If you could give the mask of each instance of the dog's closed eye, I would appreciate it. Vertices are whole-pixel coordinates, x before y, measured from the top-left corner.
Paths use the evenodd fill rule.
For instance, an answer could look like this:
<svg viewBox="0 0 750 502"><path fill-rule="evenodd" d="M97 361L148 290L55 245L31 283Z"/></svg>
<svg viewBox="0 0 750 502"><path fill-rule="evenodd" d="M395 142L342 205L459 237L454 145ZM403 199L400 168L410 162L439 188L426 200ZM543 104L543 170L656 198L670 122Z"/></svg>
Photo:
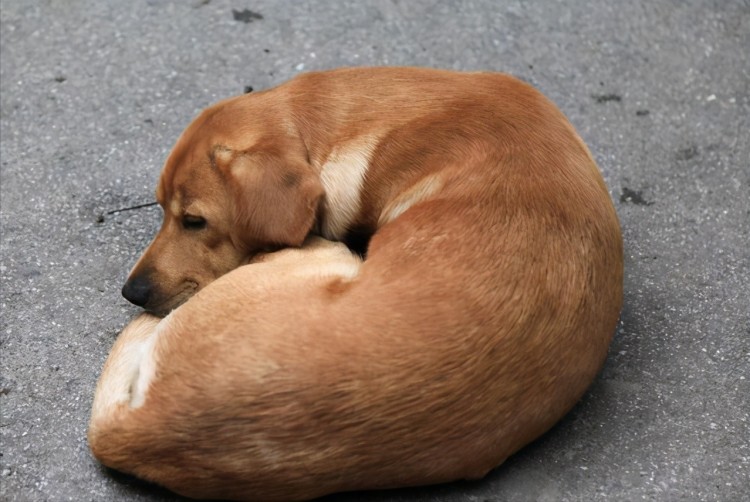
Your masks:
<svg viewBox="0 0 750 502"><path fill-rule="evenodd" d="M184 215L182 219L182 223L183 227L187 230L200 230L206 227L207 222L203 217L190 215Z"/></svg>

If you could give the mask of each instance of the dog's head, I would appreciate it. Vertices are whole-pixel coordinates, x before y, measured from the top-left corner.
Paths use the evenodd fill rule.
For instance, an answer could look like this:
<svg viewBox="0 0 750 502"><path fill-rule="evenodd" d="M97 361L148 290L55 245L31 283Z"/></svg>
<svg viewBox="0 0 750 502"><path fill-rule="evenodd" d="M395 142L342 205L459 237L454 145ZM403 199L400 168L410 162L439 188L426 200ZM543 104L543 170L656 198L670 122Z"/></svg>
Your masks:
<svg viewBox="0 0 750 502"><path fill-rule="evenodd" d="M323 189L307 158L304 146L286 130L256 120L251 125L247 121L247 110L240 104L228 101L205 111L186 129L169 156L157 185L156 196L164 214L161 229L133 269L122 290L123 296L131 302L157 314L164 315L181 304L197 291L218 277L245 263L257 252L271 248L301 245L313 225Z"/></svg>

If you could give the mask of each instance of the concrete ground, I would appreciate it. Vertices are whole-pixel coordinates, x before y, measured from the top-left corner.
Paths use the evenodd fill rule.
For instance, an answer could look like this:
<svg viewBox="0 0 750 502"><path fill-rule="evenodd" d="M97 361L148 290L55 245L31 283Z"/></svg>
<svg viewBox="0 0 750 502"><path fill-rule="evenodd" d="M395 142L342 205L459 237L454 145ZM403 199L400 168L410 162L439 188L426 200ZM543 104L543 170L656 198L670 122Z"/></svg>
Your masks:
<svg viewBox="0 0 750 502"><path fill-rule="evenodd" d="M159 226L160 211L154 207L118 212L113 211L153 201L153 188L163 160L179 133L201 108L223 97L275 85L302 71L350 65L419 65L468 70L502 70L527 79L556 101L576 126L599 162L622 222L626 251L625 306L605 369L584 399L558 426L481 481L407 490L338 496L334 500L427 501L749 500L750 468L750 4L745 1L658 0L568 2L385 0L351 2L247 0L131 1L59 0L3 0L0 6L1 131L2 325L0 332L0 500L172 500L170 493L102 469L90 456L85 437L94 383L119 329L137 312L118 292L129 268Z"/></svg>

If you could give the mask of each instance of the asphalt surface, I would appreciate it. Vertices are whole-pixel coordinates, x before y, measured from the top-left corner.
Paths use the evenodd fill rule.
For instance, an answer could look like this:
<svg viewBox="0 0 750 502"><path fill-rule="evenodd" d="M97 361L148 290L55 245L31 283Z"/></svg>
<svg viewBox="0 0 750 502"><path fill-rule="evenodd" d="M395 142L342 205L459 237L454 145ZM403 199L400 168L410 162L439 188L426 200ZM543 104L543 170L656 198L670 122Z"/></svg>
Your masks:
<svg viewBox="0 0 750 502"><path fill-rule="evenodd" d="M176 137L201 108L223 97L272 86L302 71L350 65L410 65L507 71L529 81L551 97L571 119L598 160L621 219L626 251L625 306L606 366L586 397L558 426L480 481L385 492L337 496L334 500L427 501L749 500L750 480L750 7L749 1L658 1L524 2L405 0L356 2L200 0L183 1L3 0L0 6L1 307L0 352L0 500L172 500L170 493L102 469L89 454L85 434L94 386L102 364L120 328L138 311L118 294L126 274L159 225L161 212L155 207L115 211L151 201L160 167Z"/></svg>

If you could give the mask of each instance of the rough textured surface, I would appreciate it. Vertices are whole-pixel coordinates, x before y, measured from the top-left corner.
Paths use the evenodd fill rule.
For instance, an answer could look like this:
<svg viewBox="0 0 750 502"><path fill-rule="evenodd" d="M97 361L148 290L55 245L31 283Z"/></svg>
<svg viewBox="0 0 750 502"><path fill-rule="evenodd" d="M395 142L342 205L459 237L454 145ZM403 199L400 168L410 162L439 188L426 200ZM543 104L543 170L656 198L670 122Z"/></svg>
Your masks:
<svg viewBox="0 0 750 502"><path fill-rule="evenodd" d="M559 104L589 144L602 169L621 218L626 248L625 308L603 375L576 409L554 429L480 482L339 497L335 500L542 500L741 500L750 485L750 65L750 4L746 1L711 2L698 0L561 2L397 0L329 2L191 0L177 3L158 0L114 1L4 0L0 11L1 125L2 320L0 358L0 498L7 500L168 500L174 497L160 489L104 471L90 456L84 436L96 377L117 332L136 311L118 295L127 271L159 225L160 211L152 207L110 214L113 210L151 201L160 165L180 131L201 108L222 97L271 86L302 71L349 65L412 65L508 71L533 83Z"/></svg>

